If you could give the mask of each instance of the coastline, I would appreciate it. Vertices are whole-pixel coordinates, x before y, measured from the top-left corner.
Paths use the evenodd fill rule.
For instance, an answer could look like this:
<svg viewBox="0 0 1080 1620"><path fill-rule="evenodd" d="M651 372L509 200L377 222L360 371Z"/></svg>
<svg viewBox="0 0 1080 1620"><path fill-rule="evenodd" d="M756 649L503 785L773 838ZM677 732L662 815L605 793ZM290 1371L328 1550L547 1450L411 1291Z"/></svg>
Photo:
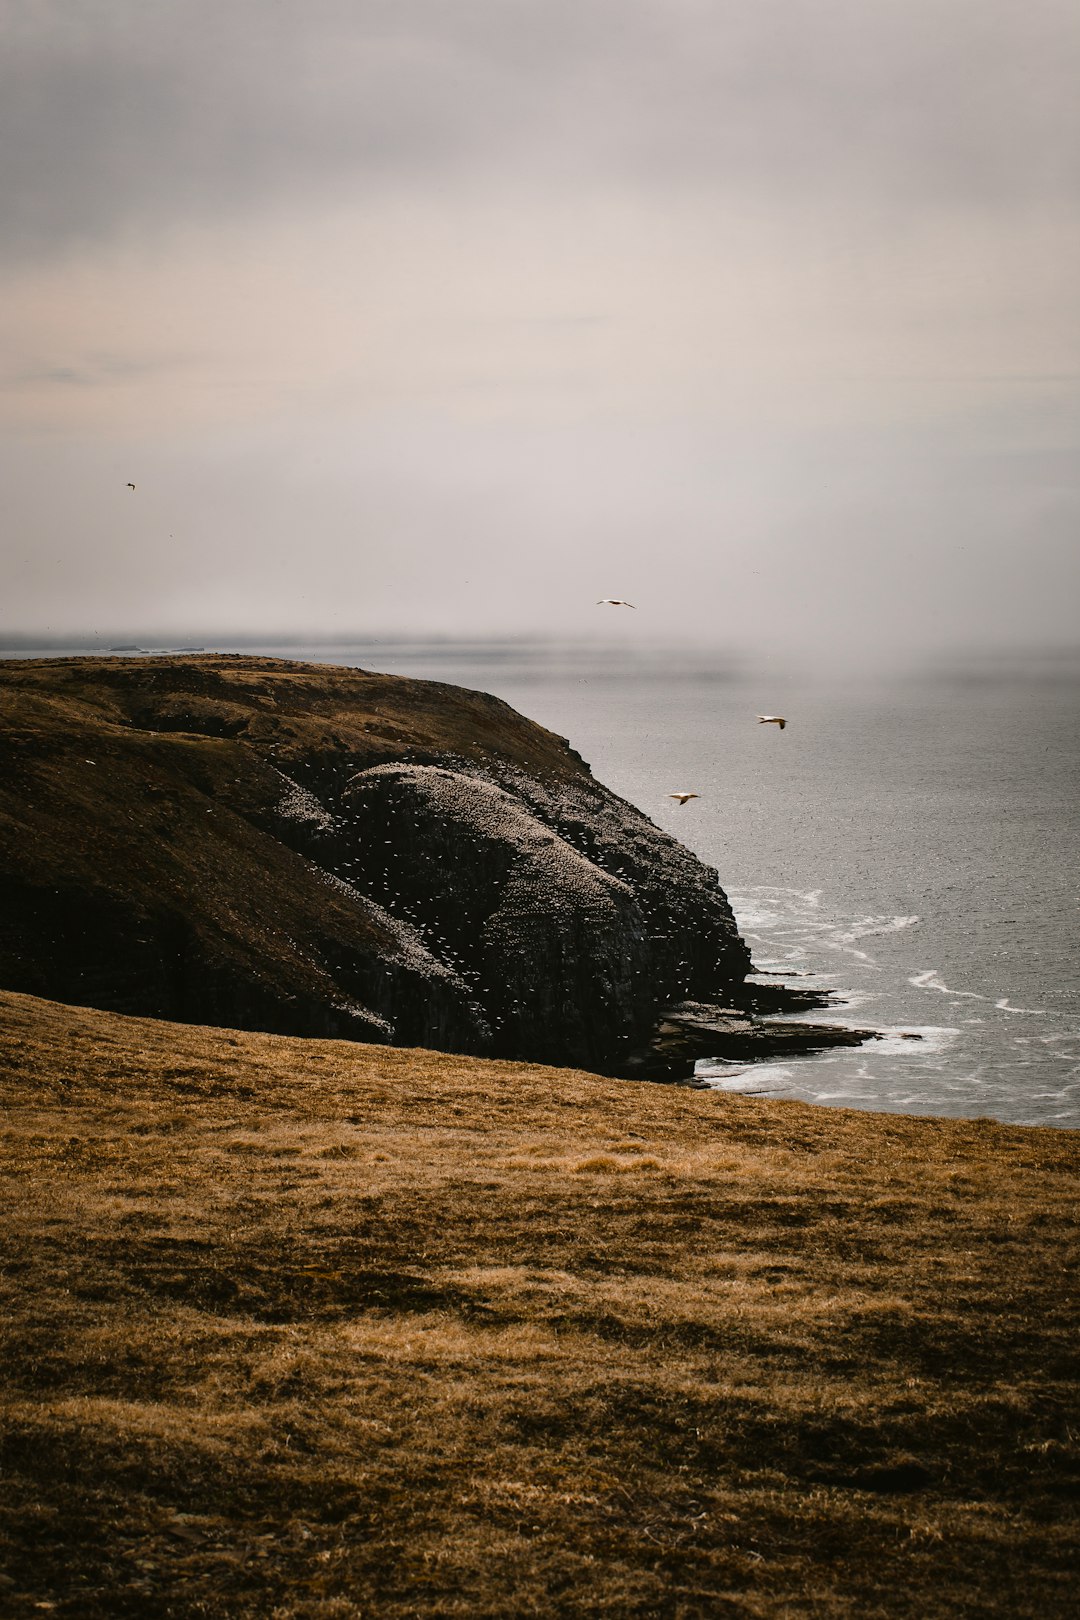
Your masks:
<svg viewBox="0 0 1080 1620"><path fill-rule="evenodd" d="M801 690L799 724L784 734L782 750L765 748L745 717L758 701L746 683L683 679L684 667L610 668L609 649L591 665L554 675L543 657L519 657L514 645L393 647L354 643L332 647L250 647L247 654L300 656L315 667L377 663L398 675L485 687L576 745L615 793L646 810L721 875L755 962L836 986L844 1004L837 1021L870 1026L886 1036L868 1049L814 1053L764 1071L769 1093L842 1106L960 1117L982 1112L1003 1121L1075 1128L1080 1125L1074 988L1066 970L1076 951L1075 924L1055 909L1073 816L1068 754L1056 742L1075 728L1075 705L1063 687L1043 690L1034 715L1029 681L1005 687L933 682L864 692L837 688ZM1010 781L1031 783L1047 840L992 859L995 825L1022 826L995 761L1002 758ZM699 767L706 797L686 812L663 813L665 789L683 779L699 733L712 739ZM91 1000L84 982L59 985L44 974L19 989L77 1002ZM306 1000L311 986L297 982L296 965L275 953L271 979ZM241 1005L195 1012L196 1022L244 1023ZM219 804L213 817L184 796L205 830L223 831ZM962 816L935 798L946 781L963 797ZM841 814L841 826L802 813L809 800ZM243 888L262 887L267 863L262 856ZM844 803L855 793L863 809L844 822ZM958 715L968 744L955 756ZM198 873L189 872L185 892L198 892ZM888 740L899 716L901 749ZM1014 923L1000 927L1000 899ZM148 680L156 658L137 662ZM411 1044L440 1044L416 1031ZM163 1004L160 1016L182 1016Z"/></svg>
<svg viewBox="0 0 1080 1620"><path fill-rule="evenodd" d="M485 692L369 672L256 657L202 655L0 662L0 823L0 983L20 991L122 1012L305 1036L344 1037L583 1067L604 1074L692 1082L696 1057L762 1056L859 1043L869 1032L769 1023L756 1014L808 1004L800 991L744 984L752 961L716 872L644 813L600 784L571 744Z"/></svg>

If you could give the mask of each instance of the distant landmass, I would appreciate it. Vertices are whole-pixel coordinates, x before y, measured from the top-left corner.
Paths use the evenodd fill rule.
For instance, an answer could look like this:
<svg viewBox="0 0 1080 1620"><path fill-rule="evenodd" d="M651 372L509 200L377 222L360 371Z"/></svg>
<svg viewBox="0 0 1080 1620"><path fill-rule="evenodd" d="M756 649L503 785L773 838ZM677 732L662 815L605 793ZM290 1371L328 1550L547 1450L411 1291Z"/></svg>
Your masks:
<svg viewBox="0 0 1080 1620"><path fill-rule="evenodd" d="M118 645L107 650L112 654L135 653L145 655L152 655L155 650L141 647L137 645ZM183 654L200 653L206 650L201 646L183 646L158 650L167 654Z"/></svg>

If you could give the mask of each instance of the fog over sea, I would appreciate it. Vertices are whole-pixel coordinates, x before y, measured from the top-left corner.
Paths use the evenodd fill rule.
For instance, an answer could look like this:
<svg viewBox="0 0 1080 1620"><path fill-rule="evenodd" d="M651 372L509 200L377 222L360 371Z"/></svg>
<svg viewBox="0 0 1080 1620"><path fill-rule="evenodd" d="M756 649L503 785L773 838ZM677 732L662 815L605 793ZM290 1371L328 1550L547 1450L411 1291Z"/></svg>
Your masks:
<svg viewBox="0 0 1080 1620"><path fill-rule="evenodd" d="M595 775L716 868L759 969L839 992L836 1010L802 1015L881 1030L878 1042L780 1063L698 1065L700 1076L721 1089L862 1108L1080 1127L1080 871L1076 860L1080 797L1080 670L1075 662L989 663L873 682L750 673L698 652L635 648L629 635L621 646L559 646L543 643L365 641L342 645L210 647L358 666L485 689L564 737L589 761ZM787 729L757 725L758 713L787 715ZM699 794L683 808L665 796L676 789Z"/></svg>

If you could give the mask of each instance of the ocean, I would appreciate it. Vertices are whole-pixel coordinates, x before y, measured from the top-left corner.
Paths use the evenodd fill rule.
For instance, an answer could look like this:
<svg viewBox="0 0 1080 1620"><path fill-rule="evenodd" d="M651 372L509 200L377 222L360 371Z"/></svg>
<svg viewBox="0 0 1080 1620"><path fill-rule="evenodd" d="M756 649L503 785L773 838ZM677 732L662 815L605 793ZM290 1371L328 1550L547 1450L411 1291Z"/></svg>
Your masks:
<svg viewBox="0 0 1080 1620"><path fill-rule="evenodd" d="M782 1063L698 1065L700 1078L721 1089L845 1107L1080 1127L1080 873L1076 860L1080 796L1080 683L1075 666L986 667L872 682L750 675L719 656L621 646L557 647L541 643L384 642L226 649L349 664L485 689L570 741L599 778L716 868L759 970L837 993L835 1010L802 1016L876 1029L877 1041ZM786 729L756 723L759 712L786 715ZM666 796L676 790L700 795L682 807Z"/></svg>

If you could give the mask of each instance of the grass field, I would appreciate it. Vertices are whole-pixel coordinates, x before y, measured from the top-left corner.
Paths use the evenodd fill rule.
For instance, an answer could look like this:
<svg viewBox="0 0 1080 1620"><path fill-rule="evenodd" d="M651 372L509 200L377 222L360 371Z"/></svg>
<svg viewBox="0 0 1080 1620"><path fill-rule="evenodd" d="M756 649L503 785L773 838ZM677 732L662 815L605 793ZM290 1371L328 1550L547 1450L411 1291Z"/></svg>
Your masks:
<svg viewBox="0 0 1080 1620"><path fill-rule="evenodd" d="M0 1484L0 1614L19 1616L361 1620L405 1616L1074 1616L1080 1450L1074 1281L1080 1135L1039 1129L826 1110L424 1052L293 1039L137 1020L2 994L3 1433Z"/></svg>

